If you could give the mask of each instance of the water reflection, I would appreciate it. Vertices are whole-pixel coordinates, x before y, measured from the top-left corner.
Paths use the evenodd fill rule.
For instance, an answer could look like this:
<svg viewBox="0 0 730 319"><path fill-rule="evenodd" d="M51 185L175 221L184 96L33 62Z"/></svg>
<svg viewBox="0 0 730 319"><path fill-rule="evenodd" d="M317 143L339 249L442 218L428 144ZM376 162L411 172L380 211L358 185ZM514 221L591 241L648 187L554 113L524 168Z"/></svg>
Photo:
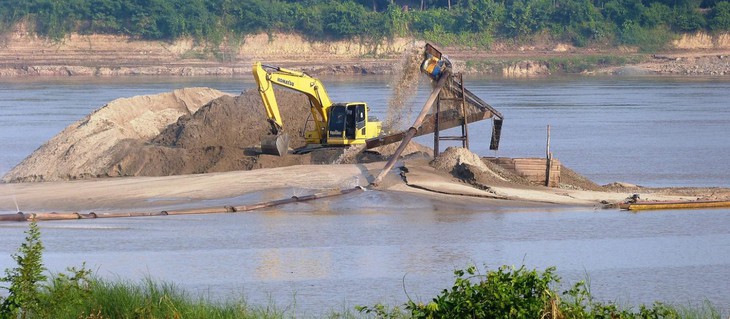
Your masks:
<svg viewBox="0 0 730 319"><path fill-rule="evenodd" d="M602 298L637 303L658 300L680 303L708 299L720 306L730 304L727 294L722 293L730 281L730 209L673 211L636 214L620 212L571 209L549 212L541 208L522 208L518 214L459 206L450 211L443 202L436 211L432 202L387 192L365 192L321 201L286 205L278 209L222 215L178 216L45 222L41 224L48 268L56 272L85 261L103 277L132 279L147 276L177 283L193 292L203 292L217 298L238 297L243 290L250 302L266 303L273 299L285 306L296 296L300 312L315 313L325 307L343 304L401 303L406 299L403 290L426 300L453 283L452 270L471 264L484 265L492 269L504 264L541 268L555 266L568 283L590 277L593 292ZM10 257L22 240L24 228L12 223L0 226L0 265L10 265ZM353 203L361 203L365 208L356 208Z"/></svg>
<svg viewBox="0 0 730 319"><path fill-rule="evenodd" d="M426 300L452 284L452 270L471 264L485 264L492 269L504 264L543 268L555 265L567 283L590 278L593 293L602 298L628 303L663 301L681 303L708 299L722 308L730 303L730 214L730 209L671 211L638 214L545 206L508 207L464 201L458 204L388 192L368 191L359 194L289 205L254 212L200 216L174 216L46 222L41 224L46 251L46 266L55 273L85 261L102 276L114 279L152 277L180 284L183 288L221 298L238 297L242 291L252 303L265 304L273 299L286 307L296 294L299 313L315 314L324 307L384 302L394 305L406 300L405 289L412 298ZM619 180L651 185L708 185L729 186L730 118L725 105L730 82L687 79L645 78L637 79L566 78L528 81L470 79L469 88L506 114L502 148L497 155L541 156L544 149L544 125L553 124L553 148L561 161L602 183ZM245 84L236 79L196 80L197 84L177 82L144 83L138 79L126 82L58 83L56 79L45 82L18 82L1 86L0 93L0 175L62 128L115 97L163 92L179 86L210 86L235 93ZM357 95L372 106L374 114L384 111L383 84L371 79L337 82L327 88L337 101ZM24 224L0 224L0 266L11 265L11 256L23 239ZM235 198L203 202L204 206L257 202L311 193L302 189L282 189L271 192L258 192ZM472 147L480 154L489 155L487 139L475 139ZM489 136L490 125L470 126L472 136ZM158 198L161 209L178 207ZM348 186L367 182L354 179Z"/></svg>

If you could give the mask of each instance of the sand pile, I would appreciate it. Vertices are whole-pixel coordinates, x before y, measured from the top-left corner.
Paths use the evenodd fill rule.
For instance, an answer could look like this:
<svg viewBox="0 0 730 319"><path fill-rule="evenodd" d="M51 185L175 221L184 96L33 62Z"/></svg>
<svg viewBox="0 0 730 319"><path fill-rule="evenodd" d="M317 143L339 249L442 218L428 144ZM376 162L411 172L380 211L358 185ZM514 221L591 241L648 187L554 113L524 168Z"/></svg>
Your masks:
<svg viewBox="0 0 730 319"><path fill-rule="evenodd" d="M331 164L339 159L344 163L360 163L384 160L394 152L397 144L363 152L359 149L353 149L344 156L345 148L324 149L301 155L278 156L259 154L258 149L262 137L271 134L262 103L256 89L245 91L238 97L208 88L189 88L161 94L120 99L113 101L68 127L47 142L2 178L6 182L52 181L117 176L159 176L268 168L305 164ZM303 137L310 107L305 95L286 90L276 90L285 132L290 136L290 147L297 148L305 145ZM431 149L412 142L402 154L431 154Z"/></svg>
<svg viewBox="0 0 730 319"><path fill-rule="evenodd" d="M486 158L482 159L477 155L464 148L453 147L449 147L435 159L429 163L430 165L440 171L451 174L454 177L477 188L486 189L490 186L506 186L510 187L519 186L543 186L532 182L526 178ZM585 190L596 191L617 190L607 186L601 186L591 181L587 178L561 164L560 188L575 190Z"/></svg>
<svg viewBox="0 0 730 319"><path fill-rule="evenodd" d="M487 166L478 155L473 153L467 149L458 147L449 147L429 164L438 170L452 174L453 176L466 182L474 185L492 181L507 181L502 177Z"/></svg>
<svg viewBox="0 0 730 319"><path fill-rule="evenodd" d="M81 120L69 126L42 146L3 177L4 182L25 182L67 180L111 176L158 176L283 166L297 164L301 161L309 163L307 156L284 158L273 156L258 156L249 149L259 143L262 136L269 134L269 127L258 93L252 89L237 97L209 88L186 88L167 93L114 100ZM291 145L295 147L304 145L304 140L299 137L309 112L309 105L301 94L283 91L277 93L286 130L291 137Z"/></svg>
<svg viewBox="0 0 730 319"><path fill-rule="evenodd" d="M109 103L77 122L72 124L44 144L3 177L4 182L33 181L49 181L82 178L107 174L109 169L119 160L120 153L112 151L123 145L136 141L146 142L155 137L171 123L177 120L180 116L191 114L210 101L226 94L219 91L207 88L186 88L167 93L118 99Z"/></svg>
<svg viewBox="0 0 730 319"><path fill-rule="evenodd" d="M174 123L170 125L148 143L133 143L129 145L120 145L121 149L135 150L126 153L110 171L107 176L160 176L269 168L312 163L309 155L279 157L270 155L259 154L257 148L262 137L271 134L269 125L258 92L254 89L243 92L240 96L223 96L210 102L191 115L182 116ZM304 146L304 140L301 136L309 111L309 104L303 95L283 90L276 93L284 126L284 131L290 135L290 146L294 148Z"/></svg>

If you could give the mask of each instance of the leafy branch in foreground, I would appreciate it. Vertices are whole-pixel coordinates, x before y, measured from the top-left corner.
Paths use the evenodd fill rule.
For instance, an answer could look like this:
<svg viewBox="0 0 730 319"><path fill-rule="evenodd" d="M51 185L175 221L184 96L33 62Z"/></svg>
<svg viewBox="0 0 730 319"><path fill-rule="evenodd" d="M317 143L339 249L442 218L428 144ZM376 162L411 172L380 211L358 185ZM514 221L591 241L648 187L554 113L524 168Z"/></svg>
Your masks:
<svg viewBox="0 0 730 319"><path fill-rule="evenodd" d="M553 288L559 284L560 279L555 273L555 267L550 267L543 271L529 270L522 266L518 268L511 266L503 266L495 270L489 271L485 274L480 274L477 267L471 266L465 269L455 271L455 281L451 289L443 289L441 293L426 304L409 300L405 305L405 312L379 304L372 306L359 306L355 309L363 314L380 318L505 318L528 319L672 319L685 318L709 318L720 319L718 312L710 305L706 304L700 309L676 307L658 302L651 306L641 305L637 311L614 304L597 301L592 295L587 284L582 280L560 294Z"/></svg>
<svg viewBox="0 0 730 319"><path fill-rule="evenodd" d="M9 287L2 287L8 290L9 294L0 307L0 317L5 318L14 318L20 315L20 318L26 318L29 313L33 313L39 309L41 296L39 289L39 285L47 279L43 274L45 270L42 261L42 252L44 248L40 238L40 232L36 222L31 222L29 228L26 232L25 242L21 244L17 253L11 256L17 264L17 267L5 270L5 276L0 279L0 281L11 283Z"/></svg>

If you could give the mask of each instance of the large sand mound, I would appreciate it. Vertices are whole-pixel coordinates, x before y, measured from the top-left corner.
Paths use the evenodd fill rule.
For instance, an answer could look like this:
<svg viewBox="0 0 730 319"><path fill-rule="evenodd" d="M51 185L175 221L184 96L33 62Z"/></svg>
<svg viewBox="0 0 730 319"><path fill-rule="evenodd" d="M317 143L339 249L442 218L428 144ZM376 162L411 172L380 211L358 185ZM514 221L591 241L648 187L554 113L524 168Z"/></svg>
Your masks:
<svg viewBox="0 0 730 319"><path fill-rule="evenodd" d="M135 149L119 160L108 176L157 176L258 169L311 163L311 157L307 155L291 155L284 157L258 154L255 149L262 137L271 133L258 92L252 89L239 96L222 96L205 105L192 115L185 115L167 127L149 143L134 143L137 145L119 145L123 149ZM290 146L296 148L304 145L304 140L301 136L309 113L309 104L303 95L288 91L277 91L277 98L280 108L285 131L290 137Z"/></svg>
<svg viewBox="0 0 730 319"><path fill-rule="evenodd" d="M171 123L175 122L180 116L191 114L210 101L226 93L207 88L187 88L160 94L117 99L100 108L79 121L70 125L39 148L3 177L4 182L33 181L50 181L81 178L93 176L107 175L109 167L119 160L119 152L112 151L124 145L134 142L147 142L156 136Z"/></svg>
<svg viewBox="0 0 730 319"><path fill-rule="evenodd" d="M167 93L118 99L111 102L66 128L43 145L3 177L4 182L24 182L65 180L112 176L157 176L285 166L309 162L309 158L305 156L286 158L253 155L249 148L259 143L262 136L269 134L270 129L258 93L254 90L250 90L237 97L210 88L186 88ZM303 129L309 109L306 99L300 94L285 91L277 93L287 131L292 138L291 146L298 147L304 144L303 139L297 138Z"/></svg>
<svg viewBox="0 0 730 319"><path fill-rule="evenodd" d="M344 148L318 150L309 154L280 157L258 154L257 149L262 137L271 134L259 93L254 89L243 92L239 97L208 88L189 88L161 94L120 99L111 102L79 121L69 126L42 146L2 178L6 182L25 182L66 180L114 176L159 176L279 167L301 164L330 164L343 157ZM309 114L309 103L304 95L286 90L277 90L277 97L286 132L290 137L290 147L297 148L305 145L303 135ZM353 152L353 162L368 162L384 160L391 155L397 143L366 152ZM404 155L416 153L426 156L432 150L411 142Z"/></svg>

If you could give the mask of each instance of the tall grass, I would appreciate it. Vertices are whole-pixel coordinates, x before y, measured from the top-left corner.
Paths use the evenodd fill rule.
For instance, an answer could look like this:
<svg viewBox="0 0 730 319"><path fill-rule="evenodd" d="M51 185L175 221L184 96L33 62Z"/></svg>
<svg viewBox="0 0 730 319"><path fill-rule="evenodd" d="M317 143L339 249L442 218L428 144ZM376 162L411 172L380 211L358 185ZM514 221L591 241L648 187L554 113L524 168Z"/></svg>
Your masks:
<svg viewBox="0 0 730 319"><path fill-rule="evenodd" d="M80 287L68 281L54 279L54 283L48 286L44 293L46 302L37 314L40 318L76 319L81 318L97 319L102 318L211 318L215 319L232 318L285 318L285 312L274 306L251 306L243 299L234 301L218 302L203 298L195 298L174 284L162 282L157 282L151 278L147 278L139 282L134 282L122 280L112 281L96 278L90 278ZM52 301L56 298L63 296L61 301Z"/></svg>

